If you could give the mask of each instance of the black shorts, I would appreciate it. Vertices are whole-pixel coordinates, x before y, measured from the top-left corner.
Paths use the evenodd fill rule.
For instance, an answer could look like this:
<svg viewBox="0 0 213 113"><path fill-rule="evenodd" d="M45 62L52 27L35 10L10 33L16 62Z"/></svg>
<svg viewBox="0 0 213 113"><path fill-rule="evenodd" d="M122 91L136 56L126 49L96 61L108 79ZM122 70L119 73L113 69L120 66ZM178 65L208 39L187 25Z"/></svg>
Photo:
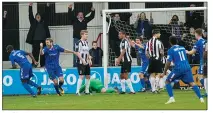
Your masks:
<svg viewBox="0 0 213 113"><path fill-rule="evenodd" d="M131 72L131 63L133 62L129 61L131 62L122 62L121 65L121 73L127 73Z"/></svg>
<svg viewBox="0 0 213 113"><path fill-rule="evenodd" d="M78 70L79 75L90 75L90 66L88 65L78 64L78 68L77 66Z"/></svg>
<svg viewBox="0 0 213 113"><path fill-rule="evenodd" d="M151 73L149 74L154 73L161 73L164 71L162 69L163 65L161 60L159 59L150 58L149 62L148 73Z"/></svg>

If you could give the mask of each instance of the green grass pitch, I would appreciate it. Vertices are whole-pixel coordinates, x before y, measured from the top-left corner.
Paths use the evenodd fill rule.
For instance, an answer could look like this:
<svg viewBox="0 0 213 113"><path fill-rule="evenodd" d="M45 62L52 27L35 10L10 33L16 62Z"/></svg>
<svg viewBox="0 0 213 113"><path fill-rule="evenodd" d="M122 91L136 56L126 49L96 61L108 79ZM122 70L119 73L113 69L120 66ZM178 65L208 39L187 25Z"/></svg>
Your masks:
<svg viewBox="0 0 213 113"><path fill-rule="evenodd" d="M38 98L33 98L29 96L3 96L3 110L27 109L35 110L40 109L47 110L51 109L56 110L69 110L76 109L83 110L83 109L87 110L91 109L92 110L100 109L117 110L121 109L132 110L170 110L174 109L183 110L181 109L188 110L206 110L207 108L207 101L205 98L205 103L200 103L199 99L196 96L193 91L185 91L175 90L174 93L176 101L176 103L171 104L167 105L163 104L168 100L168 96L166 92L162 92L159 94L152 94L148 92L144 93L138 93L134 95L127 94L123 95L115 94L101 94L85 95L77 96L73 94L66 94L61 97L60 97L56 95L43 95L36 97Z"/></svg>

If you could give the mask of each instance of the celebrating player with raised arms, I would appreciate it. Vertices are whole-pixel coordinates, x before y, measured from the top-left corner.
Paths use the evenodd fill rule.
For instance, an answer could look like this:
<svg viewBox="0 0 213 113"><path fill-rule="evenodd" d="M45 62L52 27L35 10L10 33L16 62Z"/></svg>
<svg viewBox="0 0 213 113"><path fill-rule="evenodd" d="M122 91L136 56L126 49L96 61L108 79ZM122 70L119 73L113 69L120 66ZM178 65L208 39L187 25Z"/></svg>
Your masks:
<svg viewBox="0 0 213 113"><path fill-rule="evenodd" d="M37 88L37 94L40 95L41 93L41 87L29 79L34 76L32 70L32 66L30 62L28 60L26 56L29 55L35 65L37 65L38 64L34 58L32 54L33 53L29 53L22 50L14 50L13 46L12 45L8 45L6 48L7 52L11 54L10 55L9 58L12 64L12 67L15 68L16 68L15 62L16 64L17 62L20 67L20 76L23 87L33 96L31 97L36 97L36 93L31 89L29 85L33 86Z"/></svg>
<svg viewBox="0 0 213 113"><path fill-rule="evenodd" d="M168 102L164 103L167 104L174 103L175 101L173 94L171 83L172 82L176 80L181 80L185 83L188 84L193 87L193 89L197 96L200 100L201 103L204 103L204 99L202 97L200 93L200 91L198 87L194 82L192 73L191 68L188 62L187 56L186 55L186 51L184 47L177 45L177 41L176 37L172 36L171 36L169 40L172 46L168 51L167 62L165 66L163 74L161 76L167 75L166 74L166 73L170 66L171 62L175 63L172 71L168 76L166 80L166 87L168 94L170 98Z"/></svg>
<svg viewBox="0 0 213 113"><path fill-rule="evenodd" d="M200 59L200 66L198 72L199 77L200 81L200 83L204 86L203 71L204 63L203 59L203 55L204 49L203 49L205 46L206 41L202 38L202 29L199 28L195 30L195 36L197 40L197 41L194 46L192 50L190 51L186 51L187 54L192 55L196 53L197 52L199 53Z"/></svg>
<svg viewBox="0 0 213 113"><path fill-rule="evenodd" d="M64 94L64 90L63 90L62 86L64 83L64 81L62 69L60 65L59 64L59 60L60 52L70 53L74 53L75 55L75 52L68 50L66 50L58 45L53 44L53 40L49 38L47 38L45 42L46 43L46 47L43 48L43 43L40 43L40 53L41 55L45 55L45 68L47 71L49 75L49 78L53 81L55 90L56 90L56 92L59 96L63 96L61 95ZM59 78L59 82L58 84L58 79L56 78Z"/></svg>
<svg viewBox="0 0 213 113"><path fill-rule="evenodd" d="M146 43L143 43L143 39L141 37L137 37L139 38L136 38L136 42L132 41L131 45L137 50L138 50L138 52L141 58L142 63L141 72L139 73L141 85L142 86L141 90L143 93L146 89L145 90L145 85L144 76L147 75L147 72L149 64L149 60L146 56L145 52L146 50L145 51L146 45Z"/></svg>

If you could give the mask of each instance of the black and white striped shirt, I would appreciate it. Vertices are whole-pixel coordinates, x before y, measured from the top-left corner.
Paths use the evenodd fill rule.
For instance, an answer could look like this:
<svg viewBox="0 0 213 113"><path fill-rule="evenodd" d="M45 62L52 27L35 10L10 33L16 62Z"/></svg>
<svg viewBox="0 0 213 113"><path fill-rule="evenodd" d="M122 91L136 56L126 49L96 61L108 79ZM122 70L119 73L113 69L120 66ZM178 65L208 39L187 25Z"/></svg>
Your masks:
<svg viewBox="0 0 213 113"><path fill-rule="evenodd" d="M152 38L148 41L146 46L146 50L148 53L150 57L151 58L158 59L162 58L161 57L160 51L164 49L162 42L158 39L154 37Z"/></svg>
<svg viewBox="0 0 213 113"><path fill-rule="evenodd" d="M127 39L123 39L120 43L120 51L121 53L124 48L126 50L124 55L122 59L123 62L131 62L132 61L131 52L131 47L128 40Z"/></svg>
<svg viewBox="0 0 213 113"><path fill-rule="evenodd" d="M86 41L79 40L75 45L75 52L79 52L81 56L85 61L88 65L88 61L87 60L89 56L89 49L88 42ZM77 63L82 64L83 64L81 60L78 58L77 59Z"/></svg>

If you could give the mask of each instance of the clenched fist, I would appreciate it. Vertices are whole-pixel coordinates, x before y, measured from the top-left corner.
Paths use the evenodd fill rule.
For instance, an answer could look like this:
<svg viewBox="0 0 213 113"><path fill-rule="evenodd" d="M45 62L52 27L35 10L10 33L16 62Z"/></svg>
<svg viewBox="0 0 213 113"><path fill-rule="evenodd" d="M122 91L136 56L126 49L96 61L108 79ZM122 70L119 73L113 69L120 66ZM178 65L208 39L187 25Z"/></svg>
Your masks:
<svg viewBox="0 0 213 113"><path fill-rule="evenodd" d="M92 6L91 11L94 11L96 9L93 7Z"/></svg>
<svg viewBox="0 0 213 113"><path fill-rule="evenodd" d="M43 48L43 43L40 43L40 48Z"/></svg>

